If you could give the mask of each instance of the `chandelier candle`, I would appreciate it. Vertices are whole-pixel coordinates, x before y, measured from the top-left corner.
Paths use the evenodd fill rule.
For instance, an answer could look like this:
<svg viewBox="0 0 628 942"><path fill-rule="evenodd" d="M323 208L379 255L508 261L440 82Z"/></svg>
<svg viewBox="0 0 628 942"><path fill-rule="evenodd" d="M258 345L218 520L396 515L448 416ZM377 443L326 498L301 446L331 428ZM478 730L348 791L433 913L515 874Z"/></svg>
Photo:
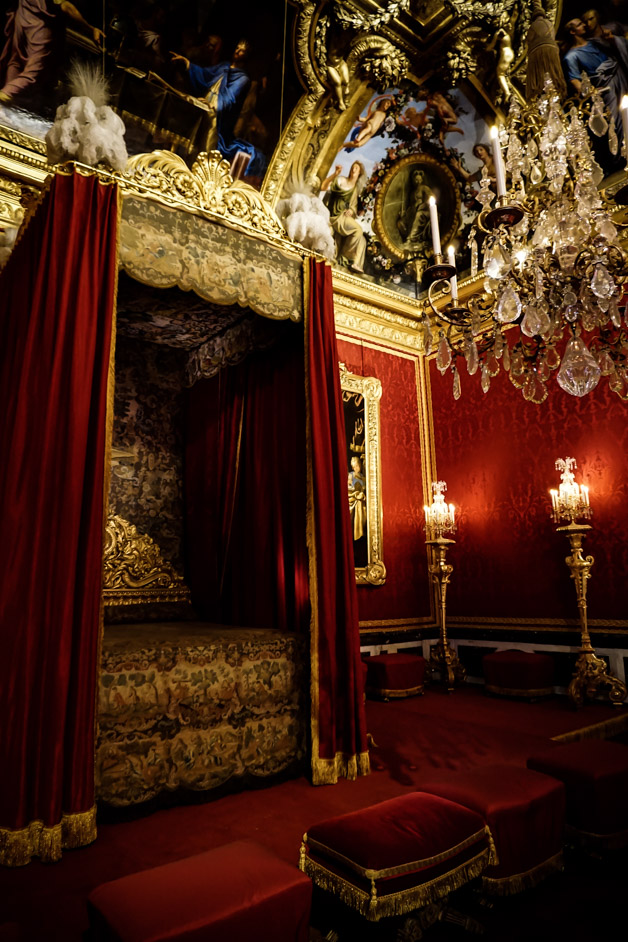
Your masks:
<svg viewBox="0 0 628 942"><path fill-rule="evenodd" d="M626 161L627 168L628 170L628 95L624 95L621 100L620 107L624 139L623 150Z"/></svg>
<svg viewBox="0 0 628 942"><path fill-rule="evenodd" d="M429 207L431 228L432 236L433 250L436 257L441 256L441 247L436 200L434 196L430 196L428 201Z"/></svg>
<svg viewBox="0 0 628 942"><path fill-rule="evenodd" d="M499 130L495 125L491 129L490 134L492 141L493 156L496 176L496 186L498 199L506 195L506 185L505 168L503 160L499 138Z"/></svg>
<svg viewBox="0 0 628 942"><path fill-rule="evenodd" d="M450 279L451 295L452 303L455 307L458 303L458 292L457 275L454 273ZM449 264L455 269L456 267L455 250L452 244L448 248L448 258Z"/></svg>

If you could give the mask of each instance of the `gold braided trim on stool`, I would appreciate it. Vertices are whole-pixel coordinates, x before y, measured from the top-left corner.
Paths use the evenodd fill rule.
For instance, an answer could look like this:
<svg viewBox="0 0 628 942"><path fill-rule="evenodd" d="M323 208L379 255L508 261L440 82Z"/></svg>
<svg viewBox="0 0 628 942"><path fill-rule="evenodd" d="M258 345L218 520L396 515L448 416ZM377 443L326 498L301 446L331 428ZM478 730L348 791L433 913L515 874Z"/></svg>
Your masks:
<svg viewBox="0 0 628 942"><path fill-rule="evenodd" d="M367 693L368 693L374 696L383 697L390 699L397 698L403 698L415 695L422 695L424 692L424 685L422 684L416 687L401 689L392 689L367 687Z"/></svg>
<svg viewBox="0 0 628 942"><path fill-rule="evenodd" d="M64 814L60 822L52 826L44 826L43 821L32 821L25 827L18 830L0 828L0 865L14 867L27 865L33 856L38 856L42 862L54 862L60 860L63 848L76 848L92 843L96 838L96 805L87 811L73 814Z"/></svg>
<svg viewBox="0 0 628 942"><path fill-rule="evenodd" d="M502 878L494 878L483 876L482 881L482 889L488 894L500 896L514 895L534 887L551 873L563 869L563 854L562 850L555 855L525 872Z"/></svg>
<svg viewBox="0 0 628 942"><path fill-rule="evenodd" d="M511 696L531 697L546 696L554 693L553 687L535 688L510 688L489 684L485 684L485 690L491 693L502 695Z"/></svg>
<svg viewBox="0 0 628 942"><path fill-rule="evenodd" d="M308 847L326 855L368 880L386 879L425 869L448 860L465 850L484 836L488 839L491 858L489 862L495 866L497 862L495 848L490 829L486 826L479 831L471 835L457 845L431 857L407 862L397 866L377 870L366 868L327 845L308 837L307 833L303 836L302 854L307 852Z"/></svg>
<svg viewBox="0 0 628 942"><path fill-rule="evenodd" d="M382 918L401 915L436 902L481 874L489 863L490 853L489 848L483 849L479 854L447 873L419 885L378 897L375 880L371 879L371 894L357 887L344 878L330 871L319 863L311 860L302 849L299 868L310 877L316 885L340 898L343 902L371 921L378 921Z"/></svg>

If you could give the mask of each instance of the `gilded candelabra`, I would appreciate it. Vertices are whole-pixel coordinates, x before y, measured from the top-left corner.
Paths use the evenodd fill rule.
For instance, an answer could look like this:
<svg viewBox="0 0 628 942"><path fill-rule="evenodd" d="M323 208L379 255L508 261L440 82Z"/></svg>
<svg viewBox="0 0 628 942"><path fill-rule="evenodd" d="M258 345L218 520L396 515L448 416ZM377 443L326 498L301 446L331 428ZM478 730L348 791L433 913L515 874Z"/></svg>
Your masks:
<svg viewBox="0 0 628 942"><path fill-rule="evenodd" d="M587 610L587 585L595 559L590 555L584 557L582 545L584 537L591 528L589 524L576 522L578 517L590 518L591 514L589 503L588 490L585 486L576 484L573 471L576 466L575 458L556 460L556 468L561 471L561 483L558 491L552 489L553 519L557 523L564 519L570 520L567 525L557 527L557 532L567 535L572 553L565 559L576 589L581 638L580 649L573 676L568 688L568 694L576 706L582 706L585 696L593 699L601 689L605 689L613 705L621 705L627 696L627 689L624 683L609 672L607 663L595 654L588 627Z"/></svg>
<svg viewBox="0 0 628 942"><path fill-rule="evenodd" d="M431 649L429 666L432 671L439 671L448 692L452 692L456 682L463 682L466 676L466 672L448 641L446 623L446 592L454 567L446 561L447 551L456 541L445 537L445 533L455 531L455 506L445 503L444 494L446 487L445 481L432 483L433 500L431 505L424 507L426 526L426 543L431 549L431 562L428 568L432 584L435 585L438 608L439 640Z"/></svg>

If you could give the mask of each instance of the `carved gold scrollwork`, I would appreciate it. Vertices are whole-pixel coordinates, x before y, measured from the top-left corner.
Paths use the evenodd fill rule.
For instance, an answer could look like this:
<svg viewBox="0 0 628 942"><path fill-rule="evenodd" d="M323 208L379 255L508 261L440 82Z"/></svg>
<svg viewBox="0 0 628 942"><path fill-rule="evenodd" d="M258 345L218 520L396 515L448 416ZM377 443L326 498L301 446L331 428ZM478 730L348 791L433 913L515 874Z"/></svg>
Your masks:
<svg viewBox="0 0 628 942"><path fill-rule="evenodd" d="M340 364L340 374L341 390L360 394L364 399L365 454L366 486L368 559L366 567L355 568L356 580L357 584L382 585L386 579L386 569L382 559L382 520L379 404L382 393L381 381L374 377L364 377L348 372L344 364Z"/></svg>
<svg viewBox="0 0 628 942"><path fill-rule="evenodd" d="M189 591L182 578L169 563L164 560L158 546L149 536L138 533L137 528L119 515L114 515L109 520L105 529L103 568L103 596L105 605L128 605L158 602L189 601Z"/></svg>
<svg viewBox="0 0 628 942"><path fill-rule="evenodd" d="M132 157L122 178L125 189L186 209L205 212L253 229L258 233L285 239L285 231L274 211L258 191L248 184L241 181L234 181L231 175L229 163L216 151L201 153L190 169L181 156L165 151L157 151Z"/></svg>

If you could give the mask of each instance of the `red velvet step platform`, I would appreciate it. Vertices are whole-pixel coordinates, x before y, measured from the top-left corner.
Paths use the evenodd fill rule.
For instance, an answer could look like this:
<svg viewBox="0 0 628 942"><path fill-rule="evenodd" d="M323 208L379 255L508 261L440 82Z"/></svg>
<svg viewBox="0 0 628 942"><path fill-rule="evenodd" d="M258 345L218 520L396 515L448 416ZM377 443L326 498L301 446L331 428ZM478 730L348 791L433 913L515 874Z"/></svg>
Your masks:
<svg viewBox="0 0 628 942"><path fill-rule="evenodd" d="M486 654L482 660L486 691L498 695L527 697L532 698L551 695L553 691L554 671L554 662L552 656L548 654L509 649Z"/></svg>
<svg viewBox="0 0 628 942"><path fill-rule="evenodd" d="M562 867L562 848L565 812L565 792L563 784L550 776L511 765L496 764L440 774L421 784L421 791L432 793L456 802L475 811L482 816L492 833L499 862L487 868L482 877L483 890L492 895L508 895L520 892L535 886L546 876Z"/></svg>
<svg viewBox="0 0 628 942"><path fill-rule="evenodd" d="M437 903L452 891L480 874L493 859L490 832L480 814L444 798L420 792L414 792L353 812L329 819L314 826L304 835L299 866L319 886L332 893L369 920L376 921Z"/></svg>
<svg viewBox="0 0 628 942"><path fill-rule="evenodd" d="M564 783L566 790L566 821L568 833L582 842L609 848L628 846L628 746L602 740L590 739L566 743L533 755L527 761L528 768L553 776Z"/></svg>
<svg viewBox="0 0 628 942"><path fill-rule="evenodd" d="M93 942L202 942L234 942L253 938L258 942L308 942L312 884L297 868L286 863L269 850L252 841L238 841L194 856L119 879L96 888L87 899Z"/></svg>
<svg viewBox="0 0 628 942"><path fill-rule="evenodd" d="M366 695L384 699L401 698L422 694L424 690L424 683L426 667L426 661L422 656L414 654L398 652L399 653L386 653L368 657L364 659L368 669Z"/></svg>

